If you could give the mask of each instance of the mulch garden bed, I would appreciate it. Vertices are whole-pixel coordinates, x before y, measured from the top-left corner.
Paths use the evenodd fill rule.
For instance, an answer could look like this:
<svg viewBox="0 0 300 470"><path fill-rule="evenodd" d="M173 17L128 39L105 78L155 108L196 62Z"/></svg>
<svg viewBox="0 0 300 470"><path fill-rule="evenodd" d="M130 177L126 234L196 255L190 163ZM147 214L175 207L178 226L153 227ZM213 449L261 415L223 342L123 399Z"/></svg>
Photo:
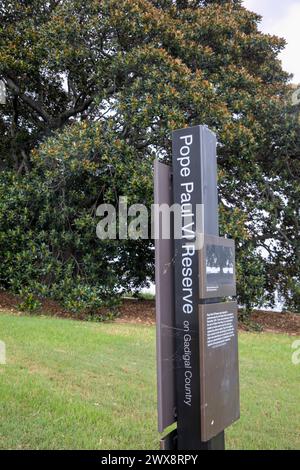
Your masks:
<svg viewBox="0 0 300 470"><path fill-rule="evenodd" d="M286 333L292 335L300 335L300 315L296 314L265 311L254 311L251 318L252 323L258 325L262 331ZM119 309L119 315L115 321L125 323L139 323L149 325L155 325L155 300L143 300L131 299L124 299ZM66 318L71 318L80 320L84 320L85 316L76 314L63 309L58 303L51 300L43 300L40 311L44 314ZM25 314L19 311L18 306L22 300L19 297L5 291L0 291L0 312L9 311L16 314ZM243 330L247 329L244 325L240 325Z"/></svg>
<svg viewBox="0 0 300 470"><path fill-rule="evenodd" d="M251 323L260 327L262 331L277 332L285 333L293 335L300 335L300 315L298 314L263 311L254 311L251 317ZM117 321L126 322L131 322L135 323L138 322L148 324L155 324L155 301L151 300L133 300L125 299L121 308L121 314ZM241 324L240 327L243 330L247 330L248 328Z"/></svg>
<svg viewBox="0 0 300 470"><path fill-rule="evenodd" d="M280 332L289 334L294 335L300 335L300 314L285 313L265 311L254 311L251 317L252 321L258 324L262 327L263 331L276 332Z"/></svg>

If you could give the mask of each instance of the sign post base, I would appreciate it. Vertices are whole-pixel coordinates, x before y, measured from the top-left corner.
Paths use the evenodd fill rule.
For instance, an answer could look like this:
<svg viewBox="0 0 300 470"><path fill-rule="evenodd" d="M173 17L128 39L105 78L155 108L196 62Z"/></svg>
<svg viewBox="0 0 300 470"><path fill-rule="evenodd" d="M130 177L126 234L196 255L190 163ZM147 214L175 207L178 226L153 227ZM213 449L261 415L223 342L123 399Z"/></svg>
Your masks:
<svg viewBox="0 0 300 470"><path fill-rule="evenodd" d="M222 432L207 442L201 442L198 450L225 450L225 434L226 433ZM160 440L160 450L165 451L178 451L177 429L176 429L170 433Z"/></svg>

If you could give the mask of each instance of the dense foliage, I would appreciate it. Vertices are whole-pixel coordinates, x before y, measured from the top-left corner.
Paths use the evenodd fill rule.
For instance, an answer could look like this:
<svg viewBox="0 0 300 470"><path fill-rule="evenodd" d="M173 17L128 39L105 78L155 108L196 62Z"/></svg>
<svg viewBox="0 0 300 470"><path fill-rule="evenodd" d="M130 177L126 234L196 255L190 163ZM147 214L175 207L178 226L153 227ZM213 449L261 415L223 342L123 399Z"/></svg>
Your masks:
<svg viewBox="0 0 300 470"><path fill-rule="evenodd" d="M8 91L7 104L0 109L0 166L2 170L0 181L0 281L2 286L16 290L31 290L67 300L73 308L96 305L121 289L137 288L153 277L153 247L151 241L99 241L95 235L97 205L103 202L117 202L119 195L128 195L129 202L152 203L152 163L155 156L169 161L171 130L189 125L206 124L218 135L220 214L222 232L237 240L238 283L239 301L249 309L252 305L273 301L276 290L283 296L287 308L300 309L299 253L299 169L300 139L299 124L287 105L288 79L277 56L284 46L284 40L258 32L259 16L244 9L241 1L153 0L80 0L19 1L3 0L0 7L0 77L5 81Z"/></svg>

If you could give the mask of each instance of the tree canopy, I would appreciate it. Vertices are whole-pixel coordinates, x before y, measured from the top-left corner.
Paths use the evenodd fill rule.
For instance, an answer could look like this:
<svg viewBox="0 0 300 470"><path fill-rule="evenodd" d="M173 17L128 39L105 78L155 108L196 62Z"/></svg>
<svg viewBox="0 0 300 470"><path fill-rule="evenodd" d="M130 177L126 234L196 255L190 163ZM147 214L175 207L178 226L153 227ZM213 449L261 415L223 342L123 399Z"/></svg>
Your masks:
<svg viewBox="0 0 300 470"><path fill-rule="evenodd" d="M95 238L96 206L102 202L116 202L119 195L128 195L129 202L152 203L152 167L154 156L169 162L171 153L171 130L191 125L206 124L217 134L221 232L236 239L239 301L248 308L261 302L273 302L276 290L282 295L287 308L300 309L299 251L300 147L299 123L290 111L287 99L289 76L282 69L279 54L285 44L282 39L259 32L260 17L243 7L242 1L146 0L71 0L27 1L3 0L0 7L0 78L5 82L8 92L6 105L0 107L0 165L3 172L0 183L0 217L1 283L6 287L23 288L35 281L40 290L66 284L66 279L73 278L74 285L99 286L100 291L137 288L153 277L153 245L151 240L102 242ZM11 260L11 243L14 239L22 264ZM31 266L30 275L22 267L22 280L13 274L23 263ZM40 255L26 264L30 243ZM8 220L6 210L15 214Z"/></svg>

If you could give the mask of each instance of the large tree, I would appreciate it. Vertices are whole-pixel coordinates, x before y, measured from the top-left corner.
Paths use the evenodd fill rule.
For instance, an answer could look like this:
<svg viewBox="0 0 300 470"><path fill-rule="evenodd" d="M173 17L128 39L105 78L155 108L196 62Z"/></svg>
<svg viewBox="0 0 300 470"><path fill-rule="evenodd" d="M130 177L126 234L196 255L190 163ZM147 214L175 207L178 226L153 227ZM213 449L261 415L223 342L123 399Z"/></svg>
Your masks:
<svg viewBox="0 0 300 470"><path fill-rule="evenodd" d="M90 259L78 243L84 228L95 226L95 207L99 202L116 200L118 195L128 194L130 201L151 203L152 161L156 155L168 162L171 153L170 138L173 129L196 124L207 124L218 136L220 212L222 232L237 239L239 299L247 307L267 299L271 301L276 290L283 294L287 307L300 308L299 279L299 200L300 196L299 173L299 125L289 112L286 98L289 77L282 69L278 56L284 45L284 40L259 32L260 17L244 8L241 1L153 0L24 1L3 0L0 9L0 77L5 81L8 91L7 105L0 109L0 126L3 137L0 144L0 159L3 170L12 169L24 178L44 180L47 194L51 193L49 212L60 211L59 231L56 226L57 216L46 223L61 233L76 233L66 250L63 237L54 251L63 252L62 260L74 259L73 269L88 274ZM119 275L116 282L139 285L152 273L152 242L121 242L117 245L95 245L91 234L86 249L104 250L106 263L98 272L105 284L105 271L113 260Z"/></svg>

